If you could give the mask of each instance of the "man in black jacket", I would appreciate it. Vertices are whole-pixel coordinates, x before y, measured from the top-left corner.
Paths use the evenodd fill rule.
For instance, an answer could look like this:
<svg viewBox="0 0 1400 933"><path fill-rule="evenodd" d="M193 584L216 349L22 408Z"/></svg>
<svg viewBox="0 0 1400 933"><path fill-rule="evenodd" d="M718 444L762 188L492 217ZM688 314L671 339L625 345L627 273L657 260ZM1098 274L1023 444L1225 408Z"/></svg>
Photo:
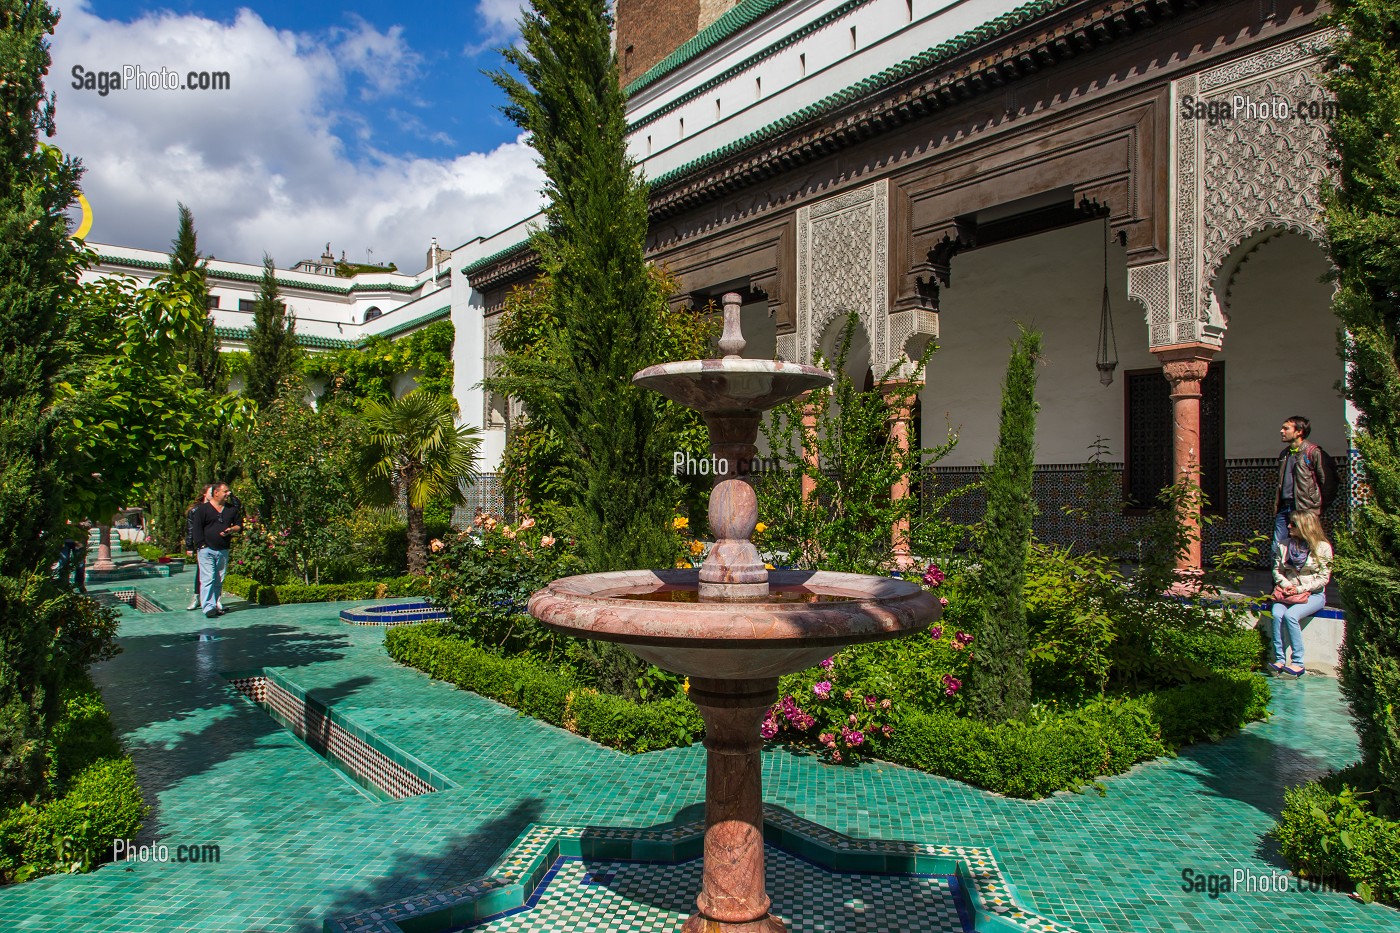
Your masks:
<svg viewBox="0 0 1400 933"><path fill-rule="evenodd" d="M217 483L211 488L209 501L199 506L193 514L193 538L202 583L201 608L207 618L215 618L223 612L219 607L224 576L228 566L228 554L233 535L242 530L240 509L228 502L230 491L227 483Z"/></svg>

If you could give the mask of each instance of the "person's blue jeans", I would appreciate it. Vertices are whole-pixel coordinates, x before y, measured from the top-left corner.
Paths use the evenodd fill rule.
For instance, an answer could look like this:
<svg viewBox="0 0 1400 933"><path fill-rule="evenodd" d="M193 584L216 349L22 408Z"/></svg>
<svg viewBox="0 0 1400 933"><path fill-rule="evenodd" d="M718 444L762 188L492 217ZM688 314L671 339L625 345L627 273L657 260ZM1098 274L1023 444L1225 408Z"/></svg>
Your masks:
<svg viewBox="0 0 1400 933"><path fill-rule="evenodd" d="M216 613L221 595L224 575L228 564L228 551L205 547L198 550L197 560L202 586L200 597L202 610L206 616Z"/></svg>
<svg viewBox="0 0 1400 933"><path fill-rule="evenodd" d="M1292 605L1276 602L1272 603L1272 630L1275 661L1279 663L1285 662L1283 631L1286 625L1288 637L1292 650L1291 662L1293 666L1302 667L1304 663L1304 653L1301 621L1315 614L1325 605L1325 593L1319 592L1311 594L1306 602Z"/></svg>
<svg viewBox="0 0 1400 933"><path fill-rule="evenodd" d="M1276 513L1274 524L1273 539L1273 550L1271 556L1272 563L1276 564L1279 556L1285 549L1289 538L1288 521L1292 513L1292 508L1285 508Z"/></svg>

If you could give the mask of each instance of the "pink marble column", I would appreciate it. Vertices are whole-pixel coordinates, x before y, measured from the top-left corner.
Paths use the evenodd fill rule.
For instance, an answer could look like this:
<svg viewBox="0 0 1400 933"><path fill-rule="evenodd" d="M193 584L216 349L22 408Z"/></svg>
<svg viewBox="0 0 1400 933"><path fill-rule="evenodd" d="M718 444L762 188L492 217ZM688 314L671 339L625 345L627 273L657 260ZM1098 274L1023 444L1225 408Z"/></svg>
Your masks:
<svg viewBox="0 0 1400 933"><path fill-rule="evenodd" d="M891 437L902 457L907 456L910 450L911 428L913 405L921 384L912 382L890 382L881 387L889 412ZM914 564L910 544L910 528L908 519L898 519L892 527L892 569L902 571L910 569ZM891 487L892 501L899 502L909 497L911 488L910 475L906 471Z"/></svg>
<svg viewBox="0 0 1400 933"><path fill-rule="evenodd" d="M1201 383L1207 374L1209 362L1218 348L1202 344L1184 344L1154 350L1170 383L1173 412L1173 464L1175 481L1186 481L1199 491L1201 481L1200 422ZM1177 570L1184 576L1199 575L1202 566L1200 498L1198 497L1181 505L1181 520L1188 530L1190 543L1177 557Z"/></svg>
<svg viewBox="0 0 1400 933"><path fill-rule="evenodd" d="M88 569L98 571L112 571L116 566L112 558L111 529L111 524L100 524L99 529L99 543L96 562Z"/></svg>
<svg viewBox="0 0 1400 933"><path fill-rule="evenodd" d="M705 724L707 757L706 808L702 889L696 900L698 910L685 922L681 933L788 933L787 924L769 914L770 900L767 894L764 867L760 723L777 698L777 679L725 680L692 677L689 697L699 708Z"/></svg>
<svg viewBox="0 0 1400 933"><path fill-rule="evenodd" d="M801 493L804 504L811 502L816 490L816 481L810 474L817 472L820 468L819 457L816 441L816 431L818 412L816 404L810 400L810 393L803 405L801 422L803 442L804 474L801 481Z"/></svg>

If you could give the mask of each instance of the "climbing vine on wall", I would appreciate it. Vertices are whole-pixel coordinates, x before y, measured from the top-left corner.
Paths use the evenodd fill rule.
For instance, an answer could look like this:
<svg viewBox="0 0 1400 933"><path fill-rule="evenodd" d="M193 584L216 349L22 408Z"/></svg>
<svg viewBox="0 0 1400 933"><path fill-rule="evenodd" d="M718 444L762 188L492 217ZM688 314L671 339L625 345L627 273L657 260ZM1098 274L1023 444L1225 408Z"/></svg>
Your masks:
<svg viewBox="0 0 1400 933"><path fill-rule="evenodd" d="M328 353L309 353L303 359L303 375L309 379L324 381L328 392L350 399L388 400L391 396L395 377L404 373L413 373L420 388L448 397L452 397L454 374L452 356L455 336L452 322L444 319L393 342L383 337L373 337L358 347L341 349ZM246 367L247 353L232 350L224 355L230 374L241 375Z"/></svg>

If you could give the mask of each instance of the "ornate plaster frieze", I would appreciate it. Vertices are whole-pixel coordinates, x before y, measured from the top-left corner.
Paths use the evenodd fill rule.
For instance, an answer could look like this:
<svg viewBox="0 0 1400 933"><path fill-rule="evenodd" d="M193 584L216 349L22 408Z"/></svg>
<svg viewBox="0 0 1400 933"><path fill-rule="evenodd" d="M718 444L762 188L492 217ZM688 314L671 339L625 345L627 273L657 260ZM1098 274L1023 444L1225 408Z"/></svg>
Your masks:
<svg viewBox="0 0 1400 933"><path fill-rule="evenodd" d="M1128 296L1142 305L1145 310L1150 346L1164 346L1172 343L1173 328L1171 294L1172 264L1166 260L1129 268L1127 286Z"/></svg>
<svg viewBox="0 0 1400 933"><path fill-rule="evenodd" d="M895 378L906 379L912 377L914 362L920 357L930 341L936 340L939 335L939 316L937 312L921 309L909 309L890 314L888 319L889 337L889 365L897 365L899 369Z"/></svg>
<svg viewBox="0 0 1400 933"><path fill-rule="evenodd" d="M797 350L803 362L811 361L828 326L839 318L856 311L870 341L872 366L882 370L887 364L889 180L880 180L871 184L852 188L829 199L799 208L797 219Z"/></svg>
<svg viewBox="0 0 1400 933"><path fill-rule="evenodd" d="M1278 45L1172 82L1173 197L1171 279L1169 285L1170 316L1164 316L1148 299L1148 273L1141 273L1136 293L1130 272L1130 290L1148 309L1149 338L1153 346L1201 341L1218 345L1228 325L1228 284L1240 257L1270 232L1293 231L1323 245L1325 241L1321 207L1321 186L1329 177L1326 109L1332 102L1321 81L1322 58L1336 34L1330 29ZM1154 280L1150 298L1161 299Z"/></svg>
<svg viewBox="0 0 1400 933"><path fill-rule="evenodd" d="M489 379L499 374L499 356L505 352L498 336L499 317L483 321L484 332L485 360L485 377ZM509 414L507 401L498 394L490 391L483 392L484 399L483 424L487 430L506 428Z"/></svg>

